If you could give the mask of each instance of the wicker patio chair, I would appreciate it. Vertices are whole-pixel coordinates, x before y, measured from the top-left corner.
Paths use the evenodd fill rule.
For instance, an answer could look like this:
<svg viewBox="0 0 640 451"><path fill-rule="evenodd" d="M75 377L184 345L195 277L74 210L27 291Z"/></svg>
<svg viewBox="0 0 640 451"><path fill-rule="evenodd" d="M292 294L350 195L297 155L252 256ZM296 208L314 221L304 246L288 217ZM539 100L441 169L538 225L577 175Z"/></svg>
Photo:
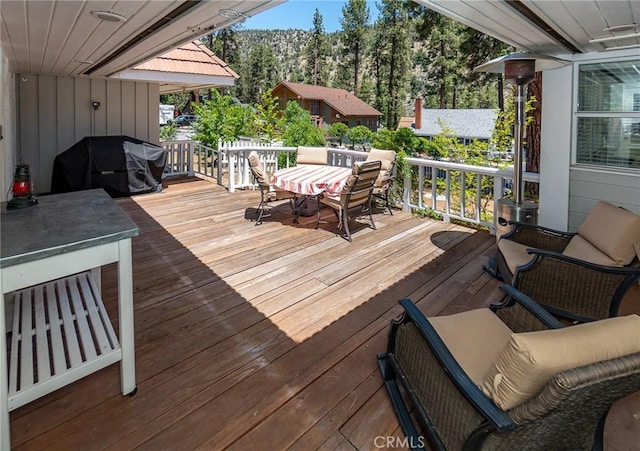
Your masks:
<svg viewBox="0 0 640 451"><path fill-rule="evenodd" d="M348 223L349 219L349 210L360 207L360 212L367 211L373 229L376 229L371 210L371 201L373 186L379 174L381 166L381 161L378 160L374 161L354 162L352 174L347 181L340 195L336 196L323 195L319 197L319 206L324 205L331 207L339 221L339 228L344 228L345 233L344 238L350 241L352 241ZM317 228L320 222L320 208L318 208L316 227Z"/></svg>
<svg viewBox="0 0 640 451"><path fill-rule="evenodd" d="M380 173L374 184L373 195L374 196L384 201L386 208L392 216L393 214L389 204L389 191L395 179L394 172L394 168L396 160L396 152L391 150L385 150L372 148L367 157L366 161L370 161L381 160L381 168Z"/></svg>
<svg viewBox="0 0 640 451"><path fill-rule="evenodd" d="M257 210L258 215L255 226L261 224L264 217L268 217L272 214L270 206L267 204L274 201L292 199L295 195L288 191L277 188L269 182L269 176L265 173L263 165L257 152L253 150L248 157L249 167L256 183L260 190L261 196L261 200Z"/></svg>
<svg viewBox="0 0 640 451"><path fill-rule="evenodd" d="M565 328L543 308L512 287L504 286L510 296L509 301L490 309L480 309L444 317L427 318L408 298L400 301L405 313L391 324L386 352L378 355L379 364L392 404L411 449L422 449L428 444L431 450L573 450L602 449L604 425L609 408L616 400L640 390L640 317L634 314Z"/></svg>
<svg viewBox="0 0 640 451"><path fill-rule="evenodd" d="M515 229L501 237L498 243L497 262L497 276L522 291L556 315L580 322L616 316L625 293L640 276L640 265L637 254L640 250L640 216L600 200L591 210L576 233L566 233L531 224L513 223Z"/></svg>

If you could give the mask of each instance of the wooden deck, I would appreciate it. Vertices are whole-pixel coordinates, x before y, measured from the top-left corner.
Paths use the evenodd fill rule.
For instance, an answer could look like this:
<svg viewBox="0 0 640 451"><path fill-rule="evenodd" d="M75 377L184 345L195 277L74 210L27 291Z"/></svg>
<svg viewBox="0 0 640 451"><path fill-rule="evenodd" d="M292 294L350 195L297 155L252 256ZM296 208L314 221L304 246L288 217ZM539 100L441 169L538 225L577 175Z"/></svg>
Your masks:
<svg viewBox="0 0 640 451"><path fill-rule="evenodd" d="M120 396L118 364L111 366L11 413L12 443L16 449L146 449L236 449L251 450L374 449L390 436L404 437L388 401L377 366L376 353L384 350L389 321L400 313L396 300L409 296L429 315L444 314L487 305L500 297L499 283L483 273L482 266L494 251L495 238L485 232L414 217L407 213L376 214L377 231L366 225L352 228L352 244L337 236L337 222L330 210L322 210L327 223L315 230L315 218L303 218L295 225L286 208L256 227L251 220L260 195L256 190L231 193L209 182L190 179L169 182L164 192L117 200L139 226L142 234L133 240L137 394L132 397ZM633 449L640 441L640 428L627 417L640 410L640 400L633 400L614 423L616 440L607 449ZM114 266L103 270L103 293L112 322L118 325Z"/></svg>

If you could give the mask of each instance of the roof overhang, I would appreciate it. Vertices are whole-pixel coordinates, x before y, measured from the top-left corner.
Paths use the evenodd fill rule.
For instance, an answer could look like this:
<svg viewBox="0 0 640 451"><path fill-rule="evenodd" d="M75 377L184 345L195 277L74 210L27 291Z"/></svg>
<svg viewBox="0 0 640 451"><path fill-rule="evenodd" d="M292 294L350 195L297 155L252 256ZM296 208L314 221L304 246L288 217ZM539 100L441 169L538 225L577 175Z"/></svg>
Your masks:
<svg viewBox="0 0 640 451"><path fill-rule="evenodd" d="M286 0L160 0L146 1L112 0L71 1L63 0L1 0L0 5L0 41L11 72L20 74L105 77L124 71L182 44L192 41L215 30L223 29L279 4Z"/></svg>
<svg viewBox="0 0 640 451"><path fill-rule="evenodd" d="M524 51L546 55L560 56L578 53L588 53L640 47L640 0L462 0L414 0L433 10Z"/></svg>
<svg viewBox="0 0 640 451"><path fill-rule="evenodd" d="M201 42L195 41L178 47L153 59L132 68L114 74L109 78L115 78L136 81L159 82L161 95L175 92L190 91L217 87L232 86L239 77L224 61L219 58Z"/></svg>
<svg viewBox="0 0 640 451"><path fill-rule="evenodd" d="M160 94L165 94L177 92L205 89L216 87L233 86L235 78L227 76L220 76L204 75L184 73L169 73L165 72L130 69L114 74L111 78L115 78L136 81L141 81L156 82L160 84Z"/></svg>

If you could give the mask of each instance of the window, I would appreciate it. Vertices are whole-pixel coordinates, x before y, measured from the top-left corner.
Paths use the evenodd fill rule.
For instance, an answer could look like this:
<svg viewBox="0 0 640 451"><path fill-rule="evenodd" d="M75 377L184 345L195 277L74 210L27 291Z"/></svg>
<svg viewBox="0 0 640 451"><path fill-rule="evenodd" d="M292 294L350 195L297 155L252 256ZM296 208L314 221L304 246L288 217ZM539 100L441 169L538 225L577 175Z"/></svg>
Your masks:
<svg viewBox="0 0 640 451"><path fill-rule="evenodd" d="M314 116L318 116L320 113L320 104L319 100L311 100L310 107L310 114Z"/></svg>
<svg viewBox="0 0 640 451"><path fill-rule="evenodd" d="M576 162L580 164L611 167L640 169L640 59L630 61L608 62L583 64L579 66L578 77L578 93Z"/></svg>

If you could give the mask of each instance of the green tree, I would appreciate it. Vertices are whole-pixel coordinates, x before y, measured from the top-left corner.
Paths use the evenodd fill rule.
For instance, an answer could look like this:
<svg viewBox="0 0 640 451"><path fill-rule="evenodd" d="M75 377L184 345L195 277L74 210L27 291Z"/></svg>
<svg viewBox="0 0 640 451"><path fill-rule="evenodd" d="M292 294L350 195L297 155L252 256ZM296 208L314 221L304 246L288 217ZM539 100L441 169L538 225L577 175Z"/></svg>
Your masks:
<svg viewBox="0 0 640 451"><path fill-rule="evenodd" d="M174 140L177 134L178 128L177 124L173 123L168 123L165 125L160 127L160 141L169 141Z"/></svg>
<svg viewBox="0 0 640 451"><path fill-rule="evenodd" d="M282 139L285 146L293 146L306 145L317 146L325 144L323 133L319 128L312 124L309 112L305 110L295 101L289 101L286 107L282 118L279 127L282 132Z"/></svg>
<svg viewBox="0 0 640 451"><path fill-rule="evenodd" d="M385 129L381 129L373 134L372 139L372 145L374 148L392 150L398 151L394 138L395 134L395 130Z"/></svg>
<svg viewBox="0 0 640 451"><path fill-rule="evenodd" d="M386 71L380 75L385 77L384 82L386 93L386 101L384 106L385 124L388 128L396 128L399 121L402 107L406 94L406 88L410 64L410 32L411 28L406 2L402 0L382 0L379 4L380 14L377 24L376 31L378 35L377 43L381 46L376 48L376 52L383 53L385 58L380 60L386 67Z"/></svg>
<svg viewBox="0 0 640 451"><path fill-rule="evenodd" d="M413 131L406 127L404 127L397 130L393 138L396 149L404 151L408 154L413 154L418 144L418 140Z"/></svg>
<svg viewBox="0 0 640 451"><path fill-rule="evenodd" d="M381 50L385 44L385 36L381 29L383 26L380 22L376 22L374 29L374 36L372 45L370 49L373 78L374 79L373 90L373 106L384 114L381 122L385 120L384 116L388 102L388 97L384 88L385 81L388 74L388 55Z"/></svg>
<svg viewBox="0 0 640 451"><path fill-rule="evenodd" d="M352 77L352 83L350 87L354 95L358 96L360 83L359 78L361 70L361 60L365 52L367 26L369 22L370 12L365 0L349 0L342 9L343 16L340 20L343 32L341 38L344 47L343 56L350 69Z"/></svg>
<svg viewBox="0 0 640 451"><path fill-rule="evenodd" d="M272 142L277 134L277 129L280 117L279 106L279 99L273 95L272 90L267 90L262 94L261 101L255 105L257 112L255 120L256 128L268 142Z"/></svg>
<svg viewBox="0 0 640 451"><path fill-rule="evenodd" d="M366 144L370 143L373 135L373 132L367 127L362 125L358 125L349 129L347 133L347 137L353 144L355 149L357 144L361 144L364 150Z"/></svg>
<svg viewBox="0 0 640 451"><path fill-rule="evenodd" d="M349 128L346 124L340 122L336 122L330 126L329 131L329 135L337 139L339 144L342 145L344 140L347 135Z"/></svg>
<svg viewBox="0 0 640 451"><path fill-rule="evenodd" d="M503 153L509 151L513 148L513 134L512 132L515 121L516 114L515 95L510 95L505 102L505 107L503 111L499 111L496 120L490 143L490 148L495 151ZM533 111L536 99L533 97L525 102L525 127L530 125L534 119L533 115L529 114ZM515 90L514 86L511 91Z"/></svg>
<svg viewBox="0 0 640 451"><path fill-rule="evenodd" d="M329 52L326 36L324 29L322 16L316 7L313 20L313 28L311 32L311 37L306 49L306 58L307 64L305 74L307 83L315 85L326 85L328 81L328 66L326 62Z"/></svg>
<svg viewBox="0 0 640 451"><path fill-rule="evenodd" d="M348 91L352 89L352 75L350 72L350 67L347 61L341 59L337 62L337 66L335 70L331 84L332 87L344 89Z"/></svg>
<svg viewBox="0 0 640 451"><path fill-rule="evenodd" d="M468 92L475 92L482 97L490 97L487 99L481 98L482 104L478 107L485 107L494 108L497 106L500 110L504 110L504 90L502 74L474 72L474 68L490 60L516 50L514 48L503 42L469 27L462 27L460 50L463 61L465 61L468 76L466 80L468 84L469 88ZM491 90L498 95L491 98Z"/></svg>
<svg viewBox="0 0 640 451"><path fill-rule="evenodd" d="M231 96L227 95L221 95L217 90L213 90L211 99L207 100L201 105L193 104L195 114L200 116L199 120L193 124L194 135L194 139L210 147L217 148L220 141L235 141L242 135L250 133L253 114L249 108L238 105L233 102Z"/></svg>
<svg viewBox="0 0 640 451"><path fill-rule="evenodd" d="M443 108L458 108L457 95L462 76L464 66L459 50L461 42L460 38L463 27L457 22L445 16L428 9L422 8L417 28L419 36L428 40L428 46L427 57L430 62L426 69L427 82L426 86L430 88L424 93L427 106ZM429 99L437 99L437 105L429 104Z"/></svg>
<svg viewBox="0 0 640 451"><path fill-rule="evenodd" d="M235 24L233 25L213 33L207 36L206 41L207 47L217 56L232 67L237 67L240 60L240 51L237 39L237 31L240 25Z"/></svg>
<svg viewBox="0 0 640 451"><path fill-rule="evenodd" d="M256 103L260 102L262 93L274 87L280 79L276 66L276 58L273 49L262 44L257 44L252 47L247 58L242 66L240 84L240 98L247 103Z"/></svg>
<svg viewBox="0 0 640 451"><path fill-rule="evenodd" d="M237 32L240 26L239 24L235 24L211 34L201 39L211 51L231 67L236 72L240 69L241 61L240 49L237 38ZM223 92L237 94L238 90L238 86L230 86L222 88ZM212 98L212 89L208 89L208 97Z"/></svg>

